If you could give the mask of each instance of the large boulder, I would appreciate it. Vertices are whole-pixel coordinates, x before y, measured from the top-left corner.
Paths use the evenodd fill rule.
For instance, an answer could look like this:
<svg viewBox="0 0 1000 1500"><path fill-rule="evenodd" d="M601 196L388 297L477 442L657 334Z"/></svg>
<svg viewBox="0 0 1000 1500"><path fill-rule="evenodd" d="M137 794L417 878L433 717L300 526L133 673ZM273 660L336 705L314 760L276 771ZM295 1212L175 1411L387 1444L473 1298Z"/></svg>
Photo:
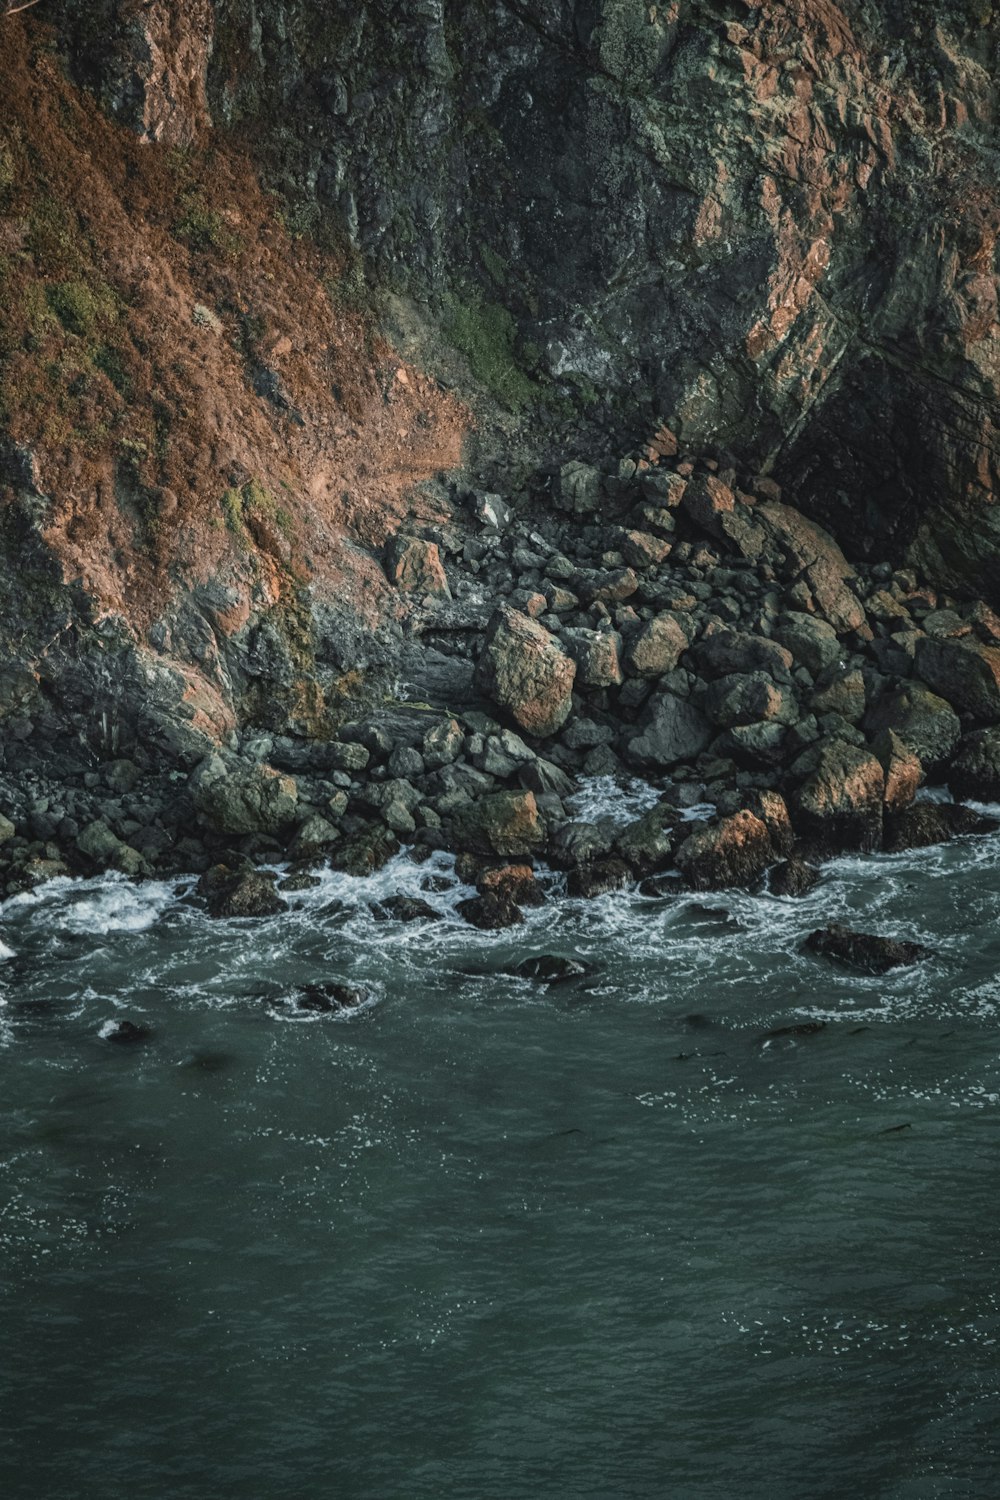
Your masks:
<svg viewBox="0 0 1000 1500"><path fill-rule="evenodd" d="M982 723L990 724L1000 721L1000 648L987 646L969 637L960 639L927 637L920 638L917 644L915 662L916 673L925 683L961 713L965 713Z"/></svg>
<svg viewBox="0 0 1000 1500"><path fill-rule="evenodd" d="M873 849L880 846L885 775L879 760L870 751L841 740L825 740L806 751L792 766L792 776L798 783L792 799L793 822L798 829L829 849Z"/></svg>
<svg viewBox="0 0 1000 1500"><path fill-rule="evenodd" d="M678 811L668 803L662 802L641 817L623 828L614 839L615 853L640 875L649 875L667 868L671 862L675 839L675 828L678 821Z"/></svg>
<svg viewBox="0 0 1000 1500"><path fill-rule="evenodd" d="M214 755L205 760L193 773L190 784L192 799L199 815L215 832L230 836L244 836L257 833L273 835L295 820L297 812L297 786L294 779L265 764L247 763Z"/></svg>
<svg viewBox="0 0 1000 1500"><path fill-rule="evenodd" d="M770 833L765 823L748 810L744 809L732 816L721 819L690 835L677 850L674 860L690 886L698 890L713 890L749 886L755 883L775 857Z"/></svg>
<svg viewBox="0 0 1000 1500"><path fill-rule="evenodd" d="M480 855L525 856L537 851L545 841L546 829L540 817L535 795L530 791L504 791L485 796L459 810L454 820L454 837L456 847L466 852Z"/></svg>
<svg viewBox="0 0 1000 1500"><path fill-rule="evenodd" d="M973 732L962 741L957 755L948 772L948 784L953 794L957 797L987 802L1000 802L1000 727Z"/></svg>
<svg viewBox="0 0 1000 1500"><path fill-rule="evenodd" d="M903 687L880 698L866 714L863 727L869 735L877 736L887 730L893 731L906 748L917 757L926 771L930 772L949 762L961 738L962 731L960 719L948 702L919 683L908 683Z"/></svg>
<svg viewBox="0 0 1000 1500"><path fill-rule="evenodd" d="M722 730L736 726L774 722L786 725L795 722L799 717L797 704L791 691L780 687L766 673L733 674L711 682L700 704L710 720Z"/></svg>
<svg viewBox="0 0 1000 1500"><path fill-rule="evenodd" d="M624 679L620 660L621 638L615 631L601 632L589 629L581 628L566 632L564 639L565 648L576 664L578 685L588 687L601 688L620 685Z"/></svg>
<svg viewBox="0 0 1000 1500"><path fill-rule="evenodd" d="M484 649L477 668L476 681L482 692L514 718L521 728L538 737L555 735L568 718L572 705L572 691L577 669L576 664L544 627L520 613L502 606L493 615L487 630Z"/></svg>
<svg viewBox="0 0 1000 1500"><path fill-rule="evenodd" d="M710 679L737 674L765 673L779 683L789 682L793 659L791 653L778 643L768 638L734 630L721 630L704 637L692 648L686 663L702 677Z"/></svg>
<svg viewBox="0 0 1000 1500"><path fill-rule="evenodd" d="M627 758L638 767L664 770L697 757L710 743L712 736L710 725L702 713L691 703L667 692L654 696L647 706L640 724L640 732L628 742Z"/></svg>
<svg viewBox="0 0 1000 1500"><path fill-rule="evenodd" d="M796 665L803 667L814 677L818 677L823 671L841 662L843 651L837 633L827 621L813 615L791 611L781 616L774 630L774 640L791 653Z"/></svg>
<svg viewBox="0 0 1000 1500"><path fill-rule="evenodd" d="M865 610L850 585L855 575L839 546L823 528L789 506L773 501L757 506L756 518L769 534L771 542L786 554L790 565L810 590L819 615L840 634L861 629L866 625Z"/></svg>
<svg viewBox="0 0 1000 1500"><path fill-rule="evenodd" d="M663 614L655 617L642 626L629 643L626 655L626 666L630 674L642 678L656 678L673 671L689 644L688 637L677 618L671 614Z"/></svg>
<svg viewBox="0 0 1000 1500"><path fill-rule="evenodd" d="M438 597L450 598L450 591L438 546L434 543L416 537L397 535L388 545L386 551L386 573L392 583L403 592Z"/></svg>

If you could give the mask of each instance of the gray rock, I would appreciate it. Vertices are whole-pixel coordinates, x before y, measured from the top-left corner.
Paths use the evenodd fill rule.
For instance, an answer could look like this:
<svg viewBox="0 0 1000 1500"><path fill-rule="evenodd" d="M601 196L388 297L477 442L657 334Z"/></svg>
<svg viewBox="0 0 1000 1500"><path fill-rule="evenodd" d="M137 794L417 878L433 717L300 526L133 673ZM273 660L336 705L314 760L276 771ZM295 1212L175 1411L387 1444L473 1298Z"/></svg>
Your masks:
<svg viewBox="0 0 1000 1500"><path fill-rule="evenodd" d="M640 732L629 741L627 748L628 760L641 767L664 770L693 759L709 744L712 736L710 726L702 713L690 703L669 693L661 693L652 698L643 713Z"/></svg>

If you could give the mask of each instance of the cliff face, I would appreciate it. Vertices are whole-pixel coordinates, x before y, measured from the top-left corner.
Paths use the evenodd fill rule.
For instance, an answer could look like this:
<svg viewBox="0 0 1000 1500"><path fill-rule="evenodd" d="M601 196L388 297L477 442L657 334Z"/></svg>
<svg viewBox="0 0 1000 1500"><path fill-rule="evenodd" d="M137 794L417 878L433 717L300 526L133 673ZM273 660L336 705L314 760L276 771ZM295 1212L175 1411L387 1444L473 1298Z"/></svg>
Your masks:
<svg viewBox="0 0 1000 1500"><path fill-rule="evenodd" d="M308 637L327 606L348 605L325 647L332 679L367 651L343 620L376 618L388 595L374 553L416 505L415 521L446 517L445 501L411 499L418 481L455 466L468 424L459 402L399 358L356 307L373 292L406 354L463 386L484 432L501 426L521 462L622 452L665 423L687 450L772 475L856 557L888 557L961 594L997 594L1000 185L995 151L1000 14L983 0L54 0L2 25L6 521L85 634L96 620L142 645L136 695L165 660L216 725L257 712L279 678L292 723L299 629Z"/></svg>

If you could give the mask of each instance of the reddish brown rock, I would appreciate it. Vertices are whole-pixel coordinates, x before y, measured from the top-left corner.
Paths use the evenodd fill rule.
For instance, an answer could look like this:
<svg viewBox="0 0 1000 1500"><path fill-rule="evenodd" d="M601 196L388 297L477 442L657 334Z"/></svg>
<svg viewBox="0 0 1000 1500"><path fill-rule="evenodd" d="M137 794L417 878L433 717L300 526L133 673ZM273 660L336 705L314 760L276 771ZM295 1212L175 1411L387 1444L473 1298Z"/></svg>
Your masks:
<svg viewBox="0 0 1000 1500"><path fill-rule="evenodd" d="M871 752L844 741L826 740L808 751L792 766L792 775L800 782L792 800L793 819L797 828L830 848L877 848L881 840L882 814L885 774L879 761Z"/></svg>
<svg viewBox="0 0 1000 1500"><path fill-rule="evenodd" d="M562 727L570 713L577 666L544 627L513 610L501 606L494 614L488 627L485 646L477 668L477 685L492 701L509 713L524 730L539 737L552 736Z"/></svg>
<svg viewBox="0 0 1000 1500"><path fill-rule="evenodd" d="M676 851L675 862L693 889L708 890L749 886L757 880L775 856L770 834L766 824L746 809L691 835Z"/></svg>
<svg viewBox="0 0 1000 1500"><path fill-rule="evenodd" d="M450 597L450 591L437 544L414 537L397 536L389 543L386 553L386 572L391 582L403 592L444 597Z"/></svg>

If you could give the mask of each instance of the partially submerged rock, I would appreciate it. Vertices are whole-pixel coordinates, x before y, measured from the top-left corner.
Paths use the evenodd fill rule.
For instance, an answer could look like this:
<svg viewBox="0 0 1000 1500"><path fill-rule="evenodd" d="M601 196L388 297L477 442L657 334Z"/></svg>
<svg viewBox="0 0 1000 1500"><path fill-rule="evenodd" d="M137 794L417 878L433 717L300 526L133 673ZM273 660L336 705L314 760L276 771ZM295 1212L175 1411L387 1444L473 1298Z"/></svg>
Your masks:
<svg viewBox="0 0 1000 1500"><path fill-rule="evenodd" d="M676 851L676 863L690 886L697 890L715 890L753 885L775 857L768 826L746 809L734 815L720 819L706 828L693 833Z"/></svg>
<svg viewBox="0 0 1000 1500"><path fill-rule="evenodd" d="M222 864L208 871L199 881L198 890L205 897L209 915L214 918L262 918L288 911L288 904L276 892L273 873L251 869L233 871Z"/></svg>
<svg viewBox="0 0 1000 1500"><path fill-rule="evenodd" d="M876 935L859 933L839 924L832 924L826 928L815 931L805 940L804 950L815 955L829 958L850 967L874 974L883 974L900 967L911 966L931 956L933 951L917 943L892 939Z"/></svg>

